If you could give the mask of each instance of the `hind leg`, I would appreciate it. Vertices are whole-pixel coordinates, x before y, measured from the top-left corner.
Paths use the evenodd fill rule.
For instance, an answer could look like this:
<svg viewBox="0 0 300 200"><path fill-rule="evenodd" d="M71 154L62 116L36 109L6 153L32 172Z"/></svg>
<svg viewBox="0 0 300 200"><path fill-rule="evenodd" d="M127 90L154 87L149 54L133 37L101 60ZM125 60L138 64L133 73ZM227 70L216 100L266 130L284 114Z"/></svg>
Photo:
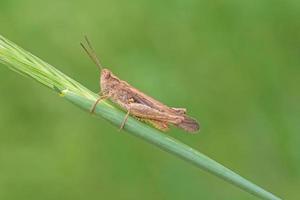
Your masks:
<svg viewBox="0 0 300 200"><path fill-rule="evenodd" d="M186 110L187 112L186 108L170 108L179 114L186 114Z"/></svg>
<svg viewBox="0 0 300 200"><path fill-rule="evenodd" d="M152 108L146 105L141 104L137 103L132 103L128 105L131 114L138 117L143 119L147 119L170 123L177 124L183 121L184 119L184 117L182 116L166 112L162 112L158 110Z"/></svg>

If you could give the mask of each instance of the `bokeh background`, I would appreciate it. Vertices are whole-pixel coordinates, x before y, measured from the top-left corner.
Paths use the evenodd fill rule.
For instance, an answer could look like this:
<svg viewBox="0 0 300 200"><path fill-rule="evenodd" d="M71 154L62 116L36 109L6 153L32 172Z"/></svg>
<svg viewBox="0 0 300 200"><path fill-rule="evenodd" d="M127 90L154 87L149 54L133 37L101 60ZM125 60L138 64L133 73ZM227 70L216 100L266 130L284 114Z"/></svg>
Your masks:
<svg viewBox="0 0 300 200"><path fill-rule="evenodd" d="M140 1L136 0L122 1L111 0L78 1L0 0L0 14L1 34L66 73L94 91L98 91L99 72L78 45L86 33L90 37L103 63L120 77L143 91L172 106L186 107L191 115L200 120L202 127L201 133L192 136L174 128L167 133L197 149L252 181L286 199L299 199L300 177L300 105L300 3L294 0L278 1L241 1L233 0L199 1L195 0L177 1ZM0 199L10 200L15 199L129 199L174 199L256 199L255 197L147 143L130 135L122 133L104 120L93 117L61 99L53 92L31 80L18 75L0 64Z"/></svg>

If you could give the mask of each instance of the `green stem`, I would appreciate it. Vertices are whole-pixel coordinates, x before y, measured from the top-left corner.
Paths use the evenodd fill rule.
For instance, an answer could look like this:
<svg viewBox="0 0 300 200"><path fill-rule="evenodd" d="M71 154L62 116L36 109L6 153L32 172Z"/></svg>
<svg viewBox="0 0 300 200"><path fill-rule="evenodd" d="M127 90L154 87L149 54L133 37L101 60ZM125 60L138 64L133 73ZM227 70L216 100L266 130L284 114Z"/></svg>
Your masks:
<svg viewBox="0 0 300 200"><path fill-rule="evenodd" d="M77 82L50 65L9 41L0 35L0 61L6 65L11 69L21 74L32 78L46 86L59 92L62 97L88 112L98 96ZM279 200L280 198L265 190L249 181L220 164L201 153L177 140L131 117L129 117L124 128L129 133L145 140L166 151L187 161L204 170L209 172L226 181L238 187L263 199L272 200ZM98 104L95 111L95 114L104 118L119 127L125 116L125 113L107 102L105 101Z"/></svg>

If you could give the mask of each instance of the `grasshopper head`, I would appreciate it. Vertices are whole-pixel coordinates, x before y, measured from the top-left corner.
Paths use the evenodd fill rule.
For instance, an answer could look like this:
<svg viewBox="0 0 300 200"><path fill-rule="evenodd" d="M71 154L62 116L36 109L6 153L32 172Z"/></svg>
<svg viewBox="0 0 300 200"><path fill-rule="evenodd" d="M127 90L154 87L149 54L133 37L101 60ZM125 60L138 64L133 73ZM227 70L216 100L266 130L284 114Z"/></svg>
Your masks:
<svg viewBox="0 0 300 200"><path fill-rule="evenodd" d="M114 76L110 70L106 69L102 69L101 72L101 77L100 82L101 88L103 93L108 93L116 87L116 86L119 82L119 80Z"/></svg>

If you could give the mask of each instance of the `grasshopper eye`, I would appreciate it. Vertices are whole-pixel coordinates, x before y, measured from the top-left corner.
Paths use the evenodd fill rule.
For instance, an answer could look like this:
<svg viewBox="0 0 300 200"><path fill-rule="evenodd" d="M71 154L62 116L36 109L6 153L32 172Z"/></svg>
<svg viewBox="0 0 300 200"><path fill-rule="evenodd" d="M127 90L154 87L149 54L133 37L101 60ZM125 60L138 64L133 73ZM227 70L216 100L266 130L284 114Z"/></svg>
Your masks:
<svg viewBox="0 0 300 200"><path fill-rule="evenodd" d="M110 78L111 74L110 71L104 69L103 71L102 69L102 74L103 78L107 79Z"/></svg>

